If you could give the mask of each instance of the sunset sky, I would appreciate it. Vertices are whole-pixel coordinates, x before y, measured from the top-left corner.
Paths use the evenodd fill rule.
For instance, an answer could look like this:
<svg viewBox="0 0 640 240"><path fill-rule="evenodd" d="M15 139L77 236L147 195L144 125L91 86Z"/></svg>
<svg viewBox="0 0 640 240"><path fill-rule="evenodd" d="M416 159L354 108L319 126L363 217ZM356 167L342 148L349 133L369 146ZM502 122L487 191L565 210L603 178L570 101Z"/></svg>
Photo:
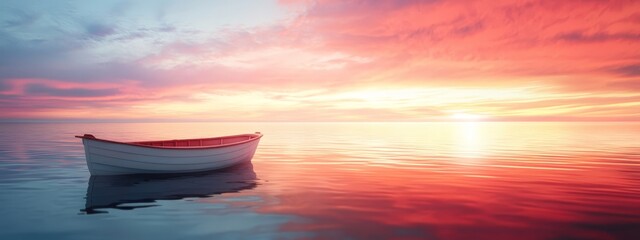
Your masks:
<svg viewBox="0 0 640 240"><path fill-rule="evenodd" d="M575 0L485 1L442 0L420 1L295 1L0 1L0 120L31 120L35 119L241 121L446 121L453 120L522 121L640 121L640 1L579 1Z"/></svg>

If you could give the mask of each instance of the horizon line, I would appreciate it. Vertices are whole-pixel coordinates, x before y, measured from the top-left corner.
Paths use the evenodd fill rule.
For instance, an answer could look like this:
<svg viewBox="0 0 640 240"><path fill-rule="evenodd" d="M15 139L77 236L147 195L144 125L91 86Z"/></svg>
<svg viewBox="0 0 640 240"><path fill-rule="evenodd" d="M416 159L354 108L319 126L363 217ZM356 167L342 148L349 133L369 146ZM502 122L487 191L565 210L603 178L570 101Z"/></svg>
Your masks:
<svg viewBox="0 0 640 240"><path fill-rule="evenodd" d="M295 121L291 120L273 121L249 121L243 120L239 121L219 120L198 120L190 119L186 120L170 119L155 119L147 120L125 119L0 119L0 124L7 123L467 123L471 122L484 123L491 123L528 122L532 123L557 122L595 123L600 122L604 123L607 122L613 123L618 122L629 123L640 122L640 120L579 120L573 119L557 120L425 120L419 121L415 120L409 121L396 120L374 121Z"/></svg>

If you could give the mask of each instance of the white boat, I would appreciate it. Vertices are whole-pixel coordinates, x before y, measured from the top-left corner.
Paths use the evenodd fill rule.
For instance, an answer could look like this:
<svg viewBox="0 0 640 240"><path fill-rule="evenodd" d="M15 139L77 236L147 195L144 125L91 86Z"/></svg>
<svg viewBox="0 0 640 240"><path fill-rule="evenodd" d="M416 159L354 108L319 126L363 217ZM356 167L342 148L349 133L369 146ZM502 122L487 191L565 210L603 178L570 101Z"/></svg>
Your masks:
<svg viewBox="0 0 640 240"><path fill-rule="evenodd" d="M210 138L128 142L121 142L96 138L90 134L75 137L82 139L84 147L88 169L92 175L152 174L157 173L178 173L208 171L226 168L243 162L247 162L251 160L263 135L257 131L255 134L245 134Z"/></svg>

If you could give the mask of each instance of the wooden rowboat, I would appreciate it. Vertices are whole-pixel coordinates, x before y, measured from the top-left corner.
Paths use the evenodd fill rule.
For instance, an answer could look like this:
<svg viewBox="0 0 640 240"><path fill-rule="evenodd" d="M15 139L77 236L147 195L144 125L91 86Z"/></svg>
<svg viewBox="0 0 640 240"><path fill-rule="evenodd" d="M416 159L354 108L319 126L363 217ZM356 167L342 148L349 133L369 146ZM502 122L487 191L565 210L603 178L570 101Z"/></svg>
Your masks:
<svg viewBox="0 0 640 240"><path fill-rule="evenodd" d="M223 169L244 162L250 161L256 150L262 135L257 131L255 134L245 134L210 138L130 142L121 142L96 138L90 134L75 137L82 139L85 151L87 165L91 175L151 174L156 173L179 173L205 171Z"/></svg>

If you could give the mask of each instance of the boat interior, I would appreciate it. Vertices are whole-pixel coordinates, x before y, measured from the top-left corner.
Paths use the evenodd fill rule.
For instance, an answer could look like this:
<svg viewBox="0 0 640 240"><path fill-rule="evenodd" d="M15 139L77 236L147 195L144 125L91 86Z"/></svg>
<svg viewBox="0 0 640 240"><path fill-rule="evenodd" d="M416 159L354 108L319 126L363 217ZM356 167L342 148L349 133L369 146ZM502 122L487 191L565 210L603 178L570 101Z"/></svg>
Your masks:
<svg viewBox="0 0 640 240"><path fill-rule="evenodd" d="M212 138L194 139L167 140L155 141L131 142L131 144L159 147L204 147L231 144L257 138L261 135L257 134L248 134L246 135L241 135L221 137Z"/></svg>

